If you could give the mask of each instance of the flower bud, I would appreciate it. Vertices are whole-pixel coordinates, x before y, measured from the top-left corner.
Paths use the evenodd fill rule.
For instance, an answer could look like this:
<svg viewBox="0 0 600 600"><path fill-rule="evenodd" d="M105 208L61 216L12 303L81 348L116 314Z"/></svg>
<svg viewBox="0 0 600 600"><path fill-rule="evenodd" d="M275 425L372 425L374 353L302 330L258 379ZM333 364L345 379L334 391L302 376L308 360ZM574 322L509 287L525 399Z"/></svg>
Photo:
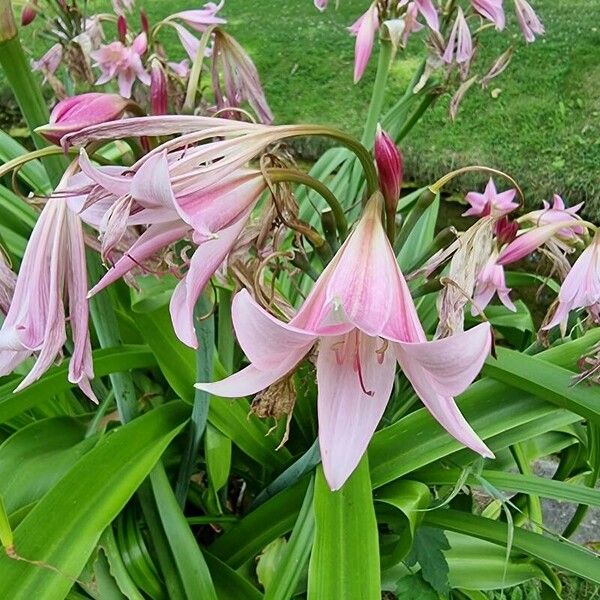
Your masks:
<svg viewBox="0 0 600 600"><path fill-rule="evenodd" d="M504 216L498 220L495 225L495 233L497 240L500 245L508 244L515 239L520 225L515 221L511 221L508 216Z"/></svg>
<svg viewBox="0 0 600 600"><path fill-rule="evenodd" d="M385 201L387 213L395 213L400 194L403 177L403 159L398 149L391 138L385 131L378 127L375 139L374 150L375 159L379 176L379 185Z"/></svg>
<svg viewBox="0 0 600 600"><path fill-rule="evenodd" d="M152 61L150 76L151 78L150 90L151 102L151 113L154 115L162 115L167 114L168 100L167 78L164 70L160 62L156 59Z"/></svg>
<svg viewBox="0 0 600 600"><path fill-rule="evenodd" d="M124 44L126 43L127 29L128 29L127 25L127 21L123 15L119 15L117 21L117 26L118 38L120 42Z"/></svg>
<svg viewBox="0 0 600 600"><path fill-rule="evenodd" d="M142 8L140 11L140 19L143 33L144 32L148 37L149 35L149 23L148 18L144 10Z"/></svg>
<svg viewBox="0 0 600 600"><path fill-rule="evenodd" d="M30 24L37 16L37 0L32 0L26 3L23 8L21 14L21 25L24 27Z"/></svg>
<svg viewBox="0 0 600 600"><path fill-rule="evenodd" d="M68 133L93 125L120 118L132 104L129 100L115 94L99 93L87 93L63 99L53 109L50 116L49 124L36 129L36 132L54 144L60 144L60 139Z"/></svg>

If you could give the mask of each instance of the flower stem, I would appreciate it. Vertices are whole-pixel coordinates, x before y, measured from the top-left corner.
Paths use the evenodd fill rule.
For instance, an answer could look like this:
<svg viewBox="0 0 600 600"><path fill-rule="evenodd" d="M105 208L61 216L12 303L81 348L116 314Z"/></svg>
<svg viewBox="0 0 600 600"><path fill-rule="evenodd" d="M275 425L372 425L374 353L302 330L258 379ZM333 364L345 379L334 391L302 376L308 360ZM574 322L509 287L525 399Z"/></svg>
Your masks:
<svg viewBox="0 0 600 600"><path fill-rule="evenodd" d="M271 168L266 171L271 181L275 183L284 182L292 182L301 184L311 188L321 195L330 208L333 214L338 232L342 240L345 239L348 229L347 221L342 208L335 195L322 182L303 172L293 169Z"/></svg>
<svg viewBox="0 0 600 600"><path fill-rule="evenodd" d="M427 208L433 203L436 197L436 193L432 192L430 189L426 189L421 195L403 225L395 241L394 246L395 251L399 251L407 240L412 230L424 213Z"/></svg>
<svg viewBox="0 0 600 600"><path fill-rule="evenodd" d="M361 143L368 148L372 147L377 125L378 121L379 122L384 100L388 75L393 55L393 50L391 40L382 38L380 41L380 50L378 60L377 70L371 98L361 139Z"/></svg>

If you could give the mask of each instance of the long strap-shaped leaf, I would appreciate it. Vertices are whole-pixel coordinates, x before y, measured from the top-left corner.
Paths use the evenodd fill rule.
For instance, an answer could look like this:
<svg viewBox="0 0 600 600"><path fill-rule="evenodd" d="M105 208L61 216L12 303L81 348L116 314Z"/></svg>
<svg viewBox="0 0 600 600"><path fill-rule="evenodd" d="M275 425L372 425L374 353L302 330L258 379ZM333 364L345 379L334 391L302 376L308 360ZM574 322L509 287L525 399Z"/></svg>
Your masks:
<svg viewBox="0 0 600 600"><path fill-rule="evenodd" d="M309 567L308 596L309 600L340 598L347 600L379 600L381 595L378 535L367 459L366 454L341 490L334 492L330 491L320 466L317 472L314 501L315 523L315 539Z"/></svg>
<svg viewBox="0 0 600 600"><path fill-rule="evenodd" d="M104 436L97 446L86 454L39 502L18 526L14 533L14 544L17 555L35 563L10 558L6 555L0 556L0 597L15 600L52 600L65 597L91 554L103 531L122 509L151 470L190 414L189 408L180 402L173 402L158 408Z"/></svg>
<svg viewBox="0 0 600 600"><path fill-rule="evenodd" d="M600 584L600 559L592 553L573 544L561 542L520 528L515 526L513 534L513 548L540 559L557 567ZM427 513L424 520L425 524L447 530L465 534L502 545L506 544L509 533L507 524L488 519L456 510L440 510L431 513Z"/></svg>
<svg viewBox="0 0 600 600"><path fill-rule="evenodd" d="M18 383L18 378L0 387L0 423L6 422L16 415L38 404L50 401L54 396L75 386L67 380L68 365L65 361L61 366L52 368L39 380L18 393L12 393ZM118 348L107 348L93 352L94 369L96 377L101 377L111 373L150 367L156 365L156 359L146 346L125 345Z"/></svg>
<svg viewBox="0 0 600 600"><path fill-rule="evenodd" d="M483 372L490 377L516 388L523 390L546 400L560 407L565 408L595 423L600 424L600 405L596 388L580 385L572 385L573 371L553 365L533 356L528 356L518 352L504 348L497 348L497 359L490 358L484 366Z"/></svg>

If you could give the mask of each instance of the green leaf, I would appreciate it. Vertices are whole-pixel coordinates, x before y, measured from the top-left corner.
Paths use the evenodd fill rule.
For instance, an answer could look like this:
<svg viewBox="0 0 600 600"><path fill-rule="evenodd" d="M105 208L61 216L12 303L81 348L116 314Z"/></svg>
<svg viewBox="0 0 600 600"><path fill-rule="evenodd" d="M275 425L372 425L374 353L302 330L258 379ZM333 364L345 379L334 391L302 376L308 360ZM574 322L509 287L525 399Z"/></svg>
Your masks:
<svg viewBox="0 0 600 600"><path fill-rule="evenodd" d="M171 487L164 469L160 462L152 471L150 475L151 484L159 514L176 564L178 573L187 597L192 598L197 596L209 600L218 600L204 557L188 524Z"/></svg>
<svg viewBox="0 0 600 600"><path fill-rule="evenodd" d="M256 571L257 579L264 589L268 589L273 579L279 568L286 549L287 543L286 539L282 538L276 538L265 547L257 560Z"/></svg>
<svg viewBox="0 0 600 600"><path fill-rule="evenodd" d="M40 379L21 391L15 393L14 390L21 378L15 378L0 387L0 423L5 422L24 411L38 404L49 402L53 397L74 387L67 379L68 365L66 362L57 367L53 367ZM96 377L100 377L111 373L140 368L147 368L155 365L156 361L152 353L144 346L137 346L133 345L116 348L109 348L93 351L93 358Z"/></svg>
<svg viewBox="0 0 600 600"><path fill-rule="evenodd" d="M538 495L543 497L593 506L600 506L600 490L537 476L490 470L483 470L479 476L469 475L466 481L468 485L476 486L481 485L481 480L485 480L497 488L507 491ZM429 485L453 485L461 474L459 469L428 468L411 474L413 477Z"/></svg>
<svg viewBox="0 0 600 600"><path fill-rule="evenodd" d="M219 600L261 600L263 596L250 582L225 563L210 553L206 551L205 558L212 576Z"/></svg>
<svg viewBox="0 0 600 600"><path fill-rule="evenodd" d="M312 548L315 529L315 522L313 504L314 484L311 480L301 509L288 542L272 579L266 588L265 600L287 600L293 597L299 581L307 564Z"/></svg>
<svg viewBox="0 0 600 600"><path fill-rule="evenodd" d="M122 509L157 461L189 416L189 409L177 401L155 409L132 422L104 435L97 446L84 455L68 473L48 492L17 527L14 536L16 553L30 561L40 561L35 564L12 560L6 556L0 557L0 597L16 600L49 600L64 597L83 568L104 530Z"/></svg>
<svg viewBox="0 0 600 600"><path fill-rule="evenodd" d="M393 550L390 560L390 564L396 564L405 557L413 545L415 534L424 516L424 511L429 505L431 501L431 494L427 486L417 481L401 480L389 484L378 490L375 495L376 510L378 515L378 522L386 522L398 538ZM381 504L389 509L382 514L377 509Z"/></svg>
<svg viewBox="0 0 600 600"><path fill-rule="evenodd" d="M6 508L9 514L38 500L57 482L61 479L80 458L96 444L98 437L85 438L87 428L82 420L70 417L57 417L38 421L16 432L0 446L0 495L4 497Z"/></svg>
<svg viewBox="0 0 600 600"><path fill-rule="evenodd" d="M523 529L515 526L513 538L513 548L557 567L594 582L600 583L600 569L598 569L598 558L592 553L572 543L557 541L541 535ZM505 546L509 537L507 524L455 510L439 510L426 514L424 522L433 527L465 534Z"/></svg>
<svg viewBox="0 0 600 600"><path fill-rule="evenodd" d="M19 172L19 178L26 182L36 193L47 194L52 191L52 187L45 170L40 161L36 159L23 165ZM5 163L20 156L27 154L29 150L23 146L2 130L0 130L0 163Z"/></svg>
<svg viewBox="0 0 600 600"><path fill-rule="evenodd" d="M439 600L439 596L436 592L424 579L421 573L419 572L416 574L404 577L398 581L394 591L397 597L403 600Z"/></svg>
<svg viewBox="0 0 600 600"><path fill-rule="evenodd" d="M433 589L440 594L447 595L449 591L449 585L448 578L449 568L445 557L443 551L450 549L450 545L444 533L431 527L421 526L417 530L411 552L406 560L407 566L414 566L417 562L420 566L423 579L430 584Z"/></svg>
<svg viewBox="0 0 600 600"><path fill-rule="evenodd" d="M339 491L331 492L320 466L317 472L314 499L315 527L315 539L309 567L308 592L309 599L340 598L347 600L379 600L381 596L378 535L369 474L368 461L365 455L354 472Z"/></svg>
<svg viewBox="0 0 600 600"><path fill-rule="evenodd" d="M205 442L204 446L206 463L209 482L211 487L215 493L225 486L228 480L231 466L231 440L211 425L208 424L205 434Z"/></svg>
<svg viewBox="0 0 600 600"><path fill-rule="evenodd" d="M535 395L562 408L565 408L595 423L600 425L600 407L595 389L588 386L572 385L573 372L555 365L551 365L536 357L530 356L505 348L497 348L497 359L489 358L483 369L484 374L501 382Z"/></svg>

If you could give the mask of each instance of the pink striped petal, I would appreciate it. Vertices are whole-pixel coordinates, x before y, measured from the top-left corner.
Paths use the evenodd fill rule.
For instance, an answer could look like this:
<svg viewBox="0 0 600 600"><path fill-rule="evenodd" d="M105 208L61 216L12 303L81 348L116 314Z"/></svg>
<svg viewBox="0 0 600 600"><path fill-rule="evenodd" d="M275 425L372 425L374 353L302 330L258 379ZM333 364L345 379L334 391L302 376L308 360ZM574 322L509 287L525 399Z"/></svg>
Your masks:
<svg viewBox="0 0 600 600"><path fill-rule="evenodd" d="M196 388L217 396L231 398L238 398L253 395L265 389L287 374L288 371L282 368L278 368L267 371L261 371L252 365L249 366L234 374L220 381L211 383L200 382L195 384Z"/></svg>
<svg viewBox="0 0 600 600"><path fill-rule="evenodd" d="M376 33L379 27L379 21L377 4L373 3L361 18L357 29L355 49L354 83L357 83L362 77L366 68L372 52Z"/></svg>
<svg viewBox="0 0 600 600"><path fill-rule="evenodd" d="M293 368L309 350L316 340L317 336L287 324L275 318L257 304L245 288L235 296L232 305L232 317L234 327L239 344L250 361L259 369L265 371L272 370L283 364L288 365L288 371Z"/></svg>
<svg viewBox="0 0 600 600"><path fill-rule="evenodd" d="M366 336L354 330L345 336L327 337L321 340L317 362L319 441L324 471L330 490L340 489L361 459L386 407L393 386L395 370L395 360L392 352L378 353L384 344L380 338Z"/></svg>

